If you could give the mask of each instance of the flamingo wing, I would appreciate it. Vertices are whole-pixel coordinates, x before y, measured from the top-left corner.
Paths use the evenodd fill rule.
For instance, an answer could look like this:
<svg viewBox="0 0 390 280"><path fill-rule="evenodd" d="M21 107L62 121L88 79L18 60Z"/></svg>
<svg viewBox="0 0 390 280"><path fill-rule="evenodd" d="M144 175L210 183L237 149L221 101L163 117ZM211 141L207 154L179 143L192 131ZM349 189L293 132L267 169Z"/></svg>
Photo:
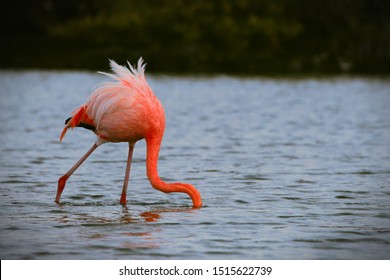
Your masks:
<svg viewBox="0 0 390 280"><path fill-rule="evenodd" d="M64 128L61 135L60 140L63 138L68 128L81 127L92 130L99 138L114 142L134 142L143 138L146 130L150 127L149 123L152 115L156 114L156 111L161 111L163 116L163 110L161 105L148 85L144 76L144 66L142 58L138 61L138 68L136 69L129 64L129 68L118 65L114 61L110 61L113 74L101 73L113 79L113 81L103 82L96 87L85 104L74 110L71 117L66 120Z"/></svg>

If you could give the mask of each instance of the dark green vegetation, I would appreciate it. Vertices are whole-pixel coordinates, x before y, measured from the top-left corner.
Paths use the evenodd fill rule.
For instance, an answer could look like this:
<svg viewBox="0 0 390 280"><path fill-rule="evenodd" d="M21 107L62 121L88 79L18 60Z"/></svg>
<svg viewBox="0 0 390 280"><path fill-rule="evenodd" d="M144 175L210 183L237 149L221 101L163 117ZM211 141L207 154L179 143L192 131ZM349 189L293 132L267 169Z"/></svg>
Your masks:
<svg viewBox="0 0 390 280"><path fill-rule="evenodd" d="M198 73L275 74L315 73L337 73L346 72L364 74L390 74L390 0L329 0L325 1L301 0L230 0L224 1L146 0L116 0L112 1L98 0L16 0L2 4L0 68L60 68L107 69L107 58L112 58L123 64L127 60L133 62L142 55L148 63L148 69L153 72Z"/></svg>

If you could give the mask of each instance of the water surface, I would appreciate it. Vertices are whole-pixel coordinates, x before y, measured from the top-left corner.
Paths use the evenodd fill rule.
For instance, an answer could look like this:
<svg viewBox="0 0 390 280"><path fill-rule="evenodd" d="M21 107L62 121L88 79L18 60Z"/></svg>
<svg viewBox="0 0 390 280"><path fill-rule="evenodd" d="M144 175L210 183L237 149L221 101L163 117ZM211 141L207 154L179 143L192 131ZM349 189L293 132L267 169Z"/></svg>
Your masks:
<svg viewBox="0 0 390 280"><path fill-rule="evenodd" d="M85 72L0 72L1 144L0 149L0 259L390 259L390 80L377 78L281 79L219 77L185 77L151 76L148 81L166 108L167 126L160 155L159 173L166 181L181 181L195 184L202 194L204 203L203 209L191 209L191 200L185 194L165 194L152 189L145 175L145 142L141 141L136 144L126 207L120 206L119 201L127 155L127 143L101 145L68 181L60 204L54 203L58 178L70 168L95 140L93 133L80 128L69 132L61 144L59 138L65 120L73 109L85 101L92 87L106 78L97 74Z"/></svg>

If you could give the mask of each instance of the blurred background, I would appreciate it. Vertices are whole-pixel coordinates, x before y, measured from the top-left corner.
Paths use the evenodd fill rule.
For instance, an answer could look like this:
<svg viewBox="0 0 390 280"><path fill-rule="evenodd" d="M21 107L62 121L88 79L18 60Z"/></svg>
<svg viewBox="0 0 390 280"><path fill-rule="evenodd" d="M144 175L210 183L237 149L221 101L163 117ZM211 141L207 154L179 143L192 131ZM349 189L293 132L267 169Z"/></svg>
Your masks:
<svg viewBox="0 0 390 280"><path fill-rule="evenodd" d="M274 74L325 73L390 74L390 0L330 0L324 1L302 0L240 0L208 1L162 0L115 0L111 1L99 0L16 0L2 2L0 68L77 69L106 69L108 57L123 63L127 60L134 62L141 56L145 59L151 72L178 73Z"/></svg>

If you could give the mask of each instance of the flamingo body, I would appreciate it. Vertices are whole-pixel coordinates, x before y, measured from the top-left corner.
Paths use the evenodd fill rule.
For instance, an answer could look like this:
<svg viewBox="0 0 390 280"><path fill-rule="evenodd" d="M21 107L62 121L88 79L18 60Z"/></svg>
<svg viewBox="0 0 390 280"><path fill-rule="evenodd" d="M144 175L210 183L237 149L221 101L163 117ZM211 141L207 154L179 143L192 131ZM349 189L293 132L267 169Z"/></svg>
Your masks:
<svg viewBox="0 0 390 280"><path fill-rule="evenodd" d="M108 76L114 80L100 84L92 93L87 102L73 111L72 116L68 119L60 137L61 141L69 128L80 127L92 130L97 135L97 140L91 148L68 172L59 179L56 202L59 202L61 194L65 186L66 181L73 173L96 148L105 142L129 142L129 151L124 183L120 202L125 205L133 149L136 142L142 139L146 139L147 147L147 156L146 161L148 178L155 189L165 192L185 192L191 197L194 207L202 207L202 201L199 191L192 184L176 183L164 183L158 175L157 167L158 155L165 128L165 117L164 108L149 86L144 76L145 65L140 57L136 70L129 63L129 69L119 65L113 61L109 61L114 74L101 73Z"/></svg>

